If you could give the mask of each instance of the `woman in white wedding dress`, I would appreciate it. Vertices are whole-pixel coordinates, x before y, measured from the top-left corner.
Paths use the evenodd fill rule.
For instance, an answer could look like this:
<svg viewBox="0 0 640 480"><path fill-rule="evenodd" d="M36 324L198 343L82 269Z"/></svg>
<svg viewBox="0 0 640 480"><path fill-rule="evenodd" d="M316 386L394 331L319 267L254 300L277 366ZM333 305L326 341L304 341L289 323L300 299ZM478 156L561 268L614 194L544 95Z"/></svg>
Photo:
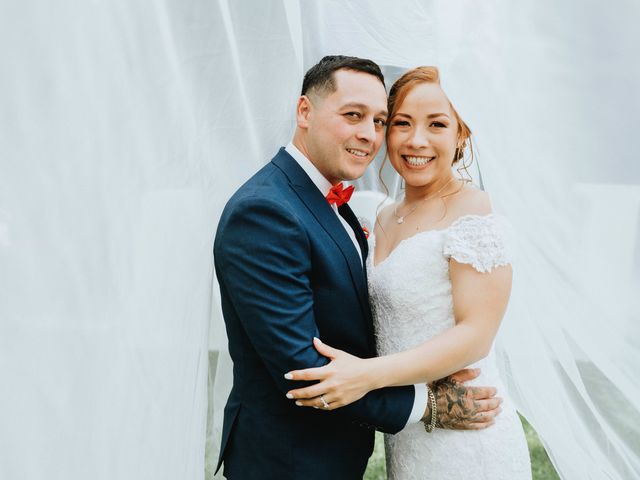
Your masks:
<svg viewBox="0 0 640 480"><path fill-rule="evenodd" d="M374 317L379 358L361 359L317 342L318 351L332 359L328 366L291 373L294 379L321 380L313 386L290 392L306 406L337 408L357 400L369 391L386 386L431 383L467 366L481 369L481 374L471 383L495 386L504 400L502 411L490 428L468 431L434 430L428 434L421 423L409 425L397 435L386 435L387 472L391 479L430 479L459 478L519 480L532 478L528 450L521 424L500 380L493 352L493 342L508 301L511 285L511 266L502 220L492 213L488 195L454 177L451 166L462 159L470 143L470 130L460 118L441 88L437 68L419 67L404 74L390 90L387 146L389 159L406 184L405 199L382 210L378 218L367 263L370 294Z"/></svg>

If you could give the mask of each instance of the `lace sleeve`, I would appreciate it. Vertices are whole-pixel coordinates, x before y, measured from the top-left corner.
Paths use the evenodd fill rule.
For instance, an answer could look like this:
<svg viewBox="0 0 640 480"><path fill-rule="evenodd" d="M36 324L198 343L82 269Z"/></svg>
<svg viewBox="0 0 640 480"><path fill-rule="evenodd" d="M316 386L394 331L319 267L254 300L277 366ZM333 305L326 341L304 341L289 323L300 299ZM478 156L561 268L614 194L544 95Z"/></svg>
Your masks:
<svg viewBox="0 0 640 480"><path fill-rule="evenodd" d="M444 244L444 255L448 258L453 258L458 262L472 265L479 272L490 272L494 267L506 265L511 263L511 255L508 246L506 231L507 227L506 222L501 217L491 214L486 216L474 215L466 215L456 220L447 231Z"/></svg>

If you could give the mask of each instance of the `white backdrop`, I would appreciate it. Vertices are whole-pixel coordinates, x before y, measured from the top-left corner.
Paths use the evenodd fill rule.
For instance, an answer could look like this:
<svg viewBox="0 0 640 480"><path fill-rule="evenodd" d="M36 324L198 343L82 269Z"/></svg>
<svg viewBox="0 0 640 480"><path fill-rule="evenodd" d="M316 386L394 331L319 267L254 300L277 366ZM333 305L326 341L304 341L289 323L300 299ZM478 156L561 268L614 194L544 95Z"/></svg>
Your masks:
<svg viewBox="0 0 640 480"><path fill-rule="evenodd" d="M218 216L228 196L291 137L294 106L303 71L327 53L360 55L379 61L391 81L404 67L439 65L445 90L474 132L484 187L491 193L495 208L510 217L520 239L514 295L501 337L505 371L521 410L539 431L563 479L628 479L640 476L640 302L640 166L634 140L640 78L637 2L470 1L387 1L209 0L139 2L92 0L0 2L0 377L5 384L0 399L0 479L200 479L209 474L215 459L229 366L212 269L211 246ZM360 183L363 188L379 189L371 173Z"/></svg>

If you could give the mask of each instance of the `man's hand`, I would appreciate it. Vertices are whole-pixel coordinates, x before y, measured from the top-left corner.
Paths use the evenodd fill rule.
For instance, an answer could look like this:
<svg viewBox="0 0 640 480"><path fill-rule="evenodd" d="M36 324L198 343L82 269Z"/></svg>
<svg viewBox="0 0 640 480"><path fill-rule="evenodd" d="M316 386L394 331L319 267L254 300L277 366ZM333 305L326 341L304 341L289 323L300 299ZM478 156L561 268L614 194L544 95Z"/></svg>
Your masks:
<svg viewBox="0 0 640 480"><path fill-rule="evenodd" d="M486 428L494 424L495 418L501 411L500 405L503 400L499 397L495 397L497 390L493 387L484 387L466 386L462 383L476 378L480 373L480 369L466 369L444 378L436 381L429 386L432 390L436 398L437 410L437 418L436 427L445 429L462 430L477 430ZM426 422L430 420L430 407L425 415Z"/></svg>

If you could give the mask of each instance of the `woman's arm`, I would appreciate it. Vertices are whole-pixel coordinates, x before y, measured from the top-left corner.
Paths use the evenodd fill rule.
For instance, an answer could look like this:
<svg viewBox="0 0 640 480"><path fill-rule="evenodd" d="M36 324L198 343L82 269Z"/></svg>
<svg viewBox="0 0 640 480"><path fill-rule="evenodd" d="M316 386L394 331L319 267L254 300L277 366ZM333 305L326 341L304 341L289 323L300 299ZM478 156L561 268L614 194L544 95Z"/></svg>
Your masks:
<svg viewBox="0 0 640 480"><path fill-rule="evenodd" d="M429 383L458 371L484 357L488 354L507 306L511 288L512 271L509 265L494 268L491 272L480 273L470 265L458 262L451 257L450 264L450 274L456 326L410 350L382 357L367 359L360 359L339 350L317 343L316 347L322 354L331 358L332 362L323 367L291 372L286 377L294 380L321 380L317 384L301 389L290 391L287 396L298 400L298 405L319 407L324 405L318 396L335 408L351 403L372 390L388 386L409 385L417 383Z"/></svg>
<svg viewBox="0 0 640 480"><path fill-rule="evenodd" d="M511 289L512 271L510 266L495 267L490 273L480 273L468 264L463 264L450 259L450 273L456 326L410 350L387 356L372 359L371 366L377 372L375 388L392 385L404 385L418 383L428 383L451 374L485 357L489 352L507 306Z"/></svg>

